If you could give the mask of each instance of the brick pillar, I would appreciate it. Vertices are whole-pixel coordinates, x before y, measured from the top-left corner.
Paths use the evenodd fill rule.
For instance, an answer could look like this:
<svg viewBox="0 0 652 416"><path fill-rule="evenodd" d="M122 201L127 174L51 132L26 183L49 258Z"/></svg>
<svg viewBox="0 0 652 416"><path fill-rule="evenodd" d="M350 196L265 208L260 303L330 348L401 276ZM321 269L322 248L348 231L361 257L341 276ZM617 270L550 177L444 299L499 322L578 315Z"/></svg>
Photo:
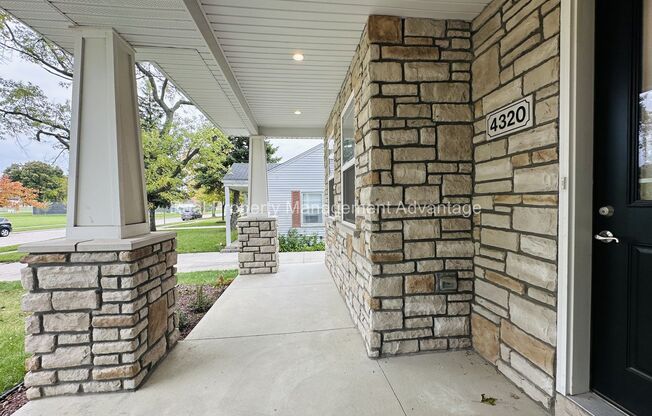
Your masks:
<svg viewBox="0 0 652 416"><path fill-rule="evenodd" d="M255 274L276 273L278 268L278 243L276 219L268 217L264 218L245 217L238 220L238 230L239 250L238 257L240 274Z"/></svg>
<svg viewBox="0 0 652 416"><path fill-rule="evenodd" d="M28 398L80 393L93 393L136 389L147 375L175 344L179 338L178 319L174 312L176 307L176 241L173 233L157 233L129 240L116 240L116 245L98 240L65 245L48 242L20 247L22 251L32 251L23 261L28 265L22 272L22 284L27 291L22 300L22 310L32 313L26 320L26 352L34 355L25 362L28 372L25 378Z"/></svg>

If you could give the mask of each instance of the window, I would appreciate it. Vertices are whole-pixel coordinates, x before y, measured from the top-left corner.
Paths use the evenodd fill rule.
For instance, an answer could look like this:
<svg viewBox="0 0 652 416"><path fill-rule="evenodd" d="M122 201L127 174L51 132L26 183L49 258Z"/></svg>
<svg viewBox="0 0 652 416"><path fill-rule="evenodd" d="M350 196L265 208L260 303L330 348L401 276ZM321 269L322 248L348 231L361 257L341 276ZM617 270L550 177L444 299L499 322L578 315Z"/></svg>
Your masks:
<svg viewBox="0 0 652 416"><path fill-rule="evenodd" d="M342 162L341 166L342 184L342 220L348 223L355 224L355 141L354 137L355 131L354 102L352 93L343 112L341 123L341 154Z"/></svg>
<svg viewBox="0 0 652 416"><path fill-rule="evenodd" d="M335 193L334 162L335 153L334 146L334 140L331 136L328 141L328 217L335 217L335 203L334 199Z"/></svg>
<svg viewBox="0 0 652 416"><path fill-rule="evenodd" d="M322 201L322 193L318 192L312 193L302 193L301 198L302 225L319 225L323 224L322 214L323 216Z"/></svg>

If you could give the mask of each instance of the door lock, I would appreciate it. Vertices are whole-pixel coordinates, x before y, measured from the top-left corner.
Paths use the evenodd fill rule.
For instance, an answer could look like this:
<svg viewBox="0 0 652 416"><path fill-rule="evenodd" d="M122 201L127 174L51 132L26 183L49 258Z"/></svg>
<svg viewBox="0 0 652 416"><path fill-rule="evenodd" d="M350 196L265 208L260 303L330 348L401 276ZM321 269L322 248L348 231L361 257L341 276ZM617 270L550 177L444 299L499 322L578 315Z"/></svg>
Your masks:
<svg viewBox="0 0 652 416"><path fill-rule="evenodd" d="M612 206L608 205L599 208L598 213L602 216L609 217L613 216L614 212L614 208Z"/></svg>
<svg viewBox="0 0 652 416"><path fill-rule="evenodd" d="M602 231L594 236L595 239L602 242L603 243L607 244L612 242L619 243L619 239L612 234L612 232L605 230L606 231Z"/></svg>

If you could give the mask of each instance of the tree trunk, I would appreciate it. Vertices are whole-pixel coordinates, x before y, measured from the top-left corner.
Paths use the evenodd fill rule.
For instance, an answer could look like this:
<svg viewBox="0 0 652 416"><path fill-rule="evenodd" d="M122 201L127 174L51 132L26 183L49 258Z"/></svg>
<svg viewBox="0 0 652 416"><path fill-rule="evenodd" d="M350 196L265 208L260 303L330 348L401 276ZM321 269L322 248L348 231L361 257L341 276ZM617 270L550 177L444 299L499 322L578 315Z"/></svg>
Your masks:
<svg viewBox="0 0 652 416"><path fill-rule="evenodd" d="M211 217L214 218L216 217L216 203L214 202L212 202L211 211Z"/></svg>
<svg viewBox="0 0 652 416"><path fill-rule="evenodd" d="M231 226L232 230L237 228L237 223L239 214L240 198L240 192L234 189L233 194L233 203L231 206Z"/></svg>
<svg viewBox="0 0 652 416"><path fill-rule="evenodd" d="M223 201L221 203L221 209L222 207L221 213L221 217L222 221L225 221L225 209L226 203L227 202Z"/></svg>
<svg viewBox="0 0 652 416"><path fill-rule="evenodd" d="M152 232L157 230L156 227L156 208L152 208L154 209L149 209L150 229Z"/></svg>

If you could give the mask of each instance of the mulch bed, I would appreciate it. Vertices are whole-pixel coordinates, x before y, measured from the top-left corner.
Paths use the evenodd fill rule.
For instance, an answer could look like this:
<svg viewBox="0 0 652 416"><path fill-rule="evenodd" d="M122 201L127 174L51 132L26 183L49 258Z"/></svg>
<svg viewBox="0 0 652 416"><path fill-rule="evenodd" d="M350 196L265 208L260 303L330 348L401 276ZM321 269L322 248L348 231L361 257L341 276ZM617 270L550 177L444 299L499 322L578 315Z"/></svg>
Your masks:
<svg viewBox="0 0 652 416"><path fill-rule="evenodd" d="M24 405L27 401L26 394L25 395L26 389L22 384L18 388L9 394L0 401L0 416L8 416L12 414Z"/></svg>
<svg viewBox="0 0 652 416"><path fill-rule="evenodd" d="M181 341L185 338L197 324L205 314L206 312L222 294L229 285L179 285L177 303L180 313L183 317L180 323ZM26 388L22 385L0 400L0 416L7 416L11 415L28 402L26 395ZM195 308L197 302L199 286L205 299L200 304L207 310L202 311Z"/></svg>
<svg viewBox="0 0 652 416"><path fill-rule="evenodd" d="M177 304L179 308L179 312L181 316L179 328L181 335L180 339L183 340L199 322L207 311L198 311L193 308L193 304L197 302L198 292L198 288L202 288L205 299L204 305L208 308L219 298L229 285L178 285L178 295Z"/></svg>

